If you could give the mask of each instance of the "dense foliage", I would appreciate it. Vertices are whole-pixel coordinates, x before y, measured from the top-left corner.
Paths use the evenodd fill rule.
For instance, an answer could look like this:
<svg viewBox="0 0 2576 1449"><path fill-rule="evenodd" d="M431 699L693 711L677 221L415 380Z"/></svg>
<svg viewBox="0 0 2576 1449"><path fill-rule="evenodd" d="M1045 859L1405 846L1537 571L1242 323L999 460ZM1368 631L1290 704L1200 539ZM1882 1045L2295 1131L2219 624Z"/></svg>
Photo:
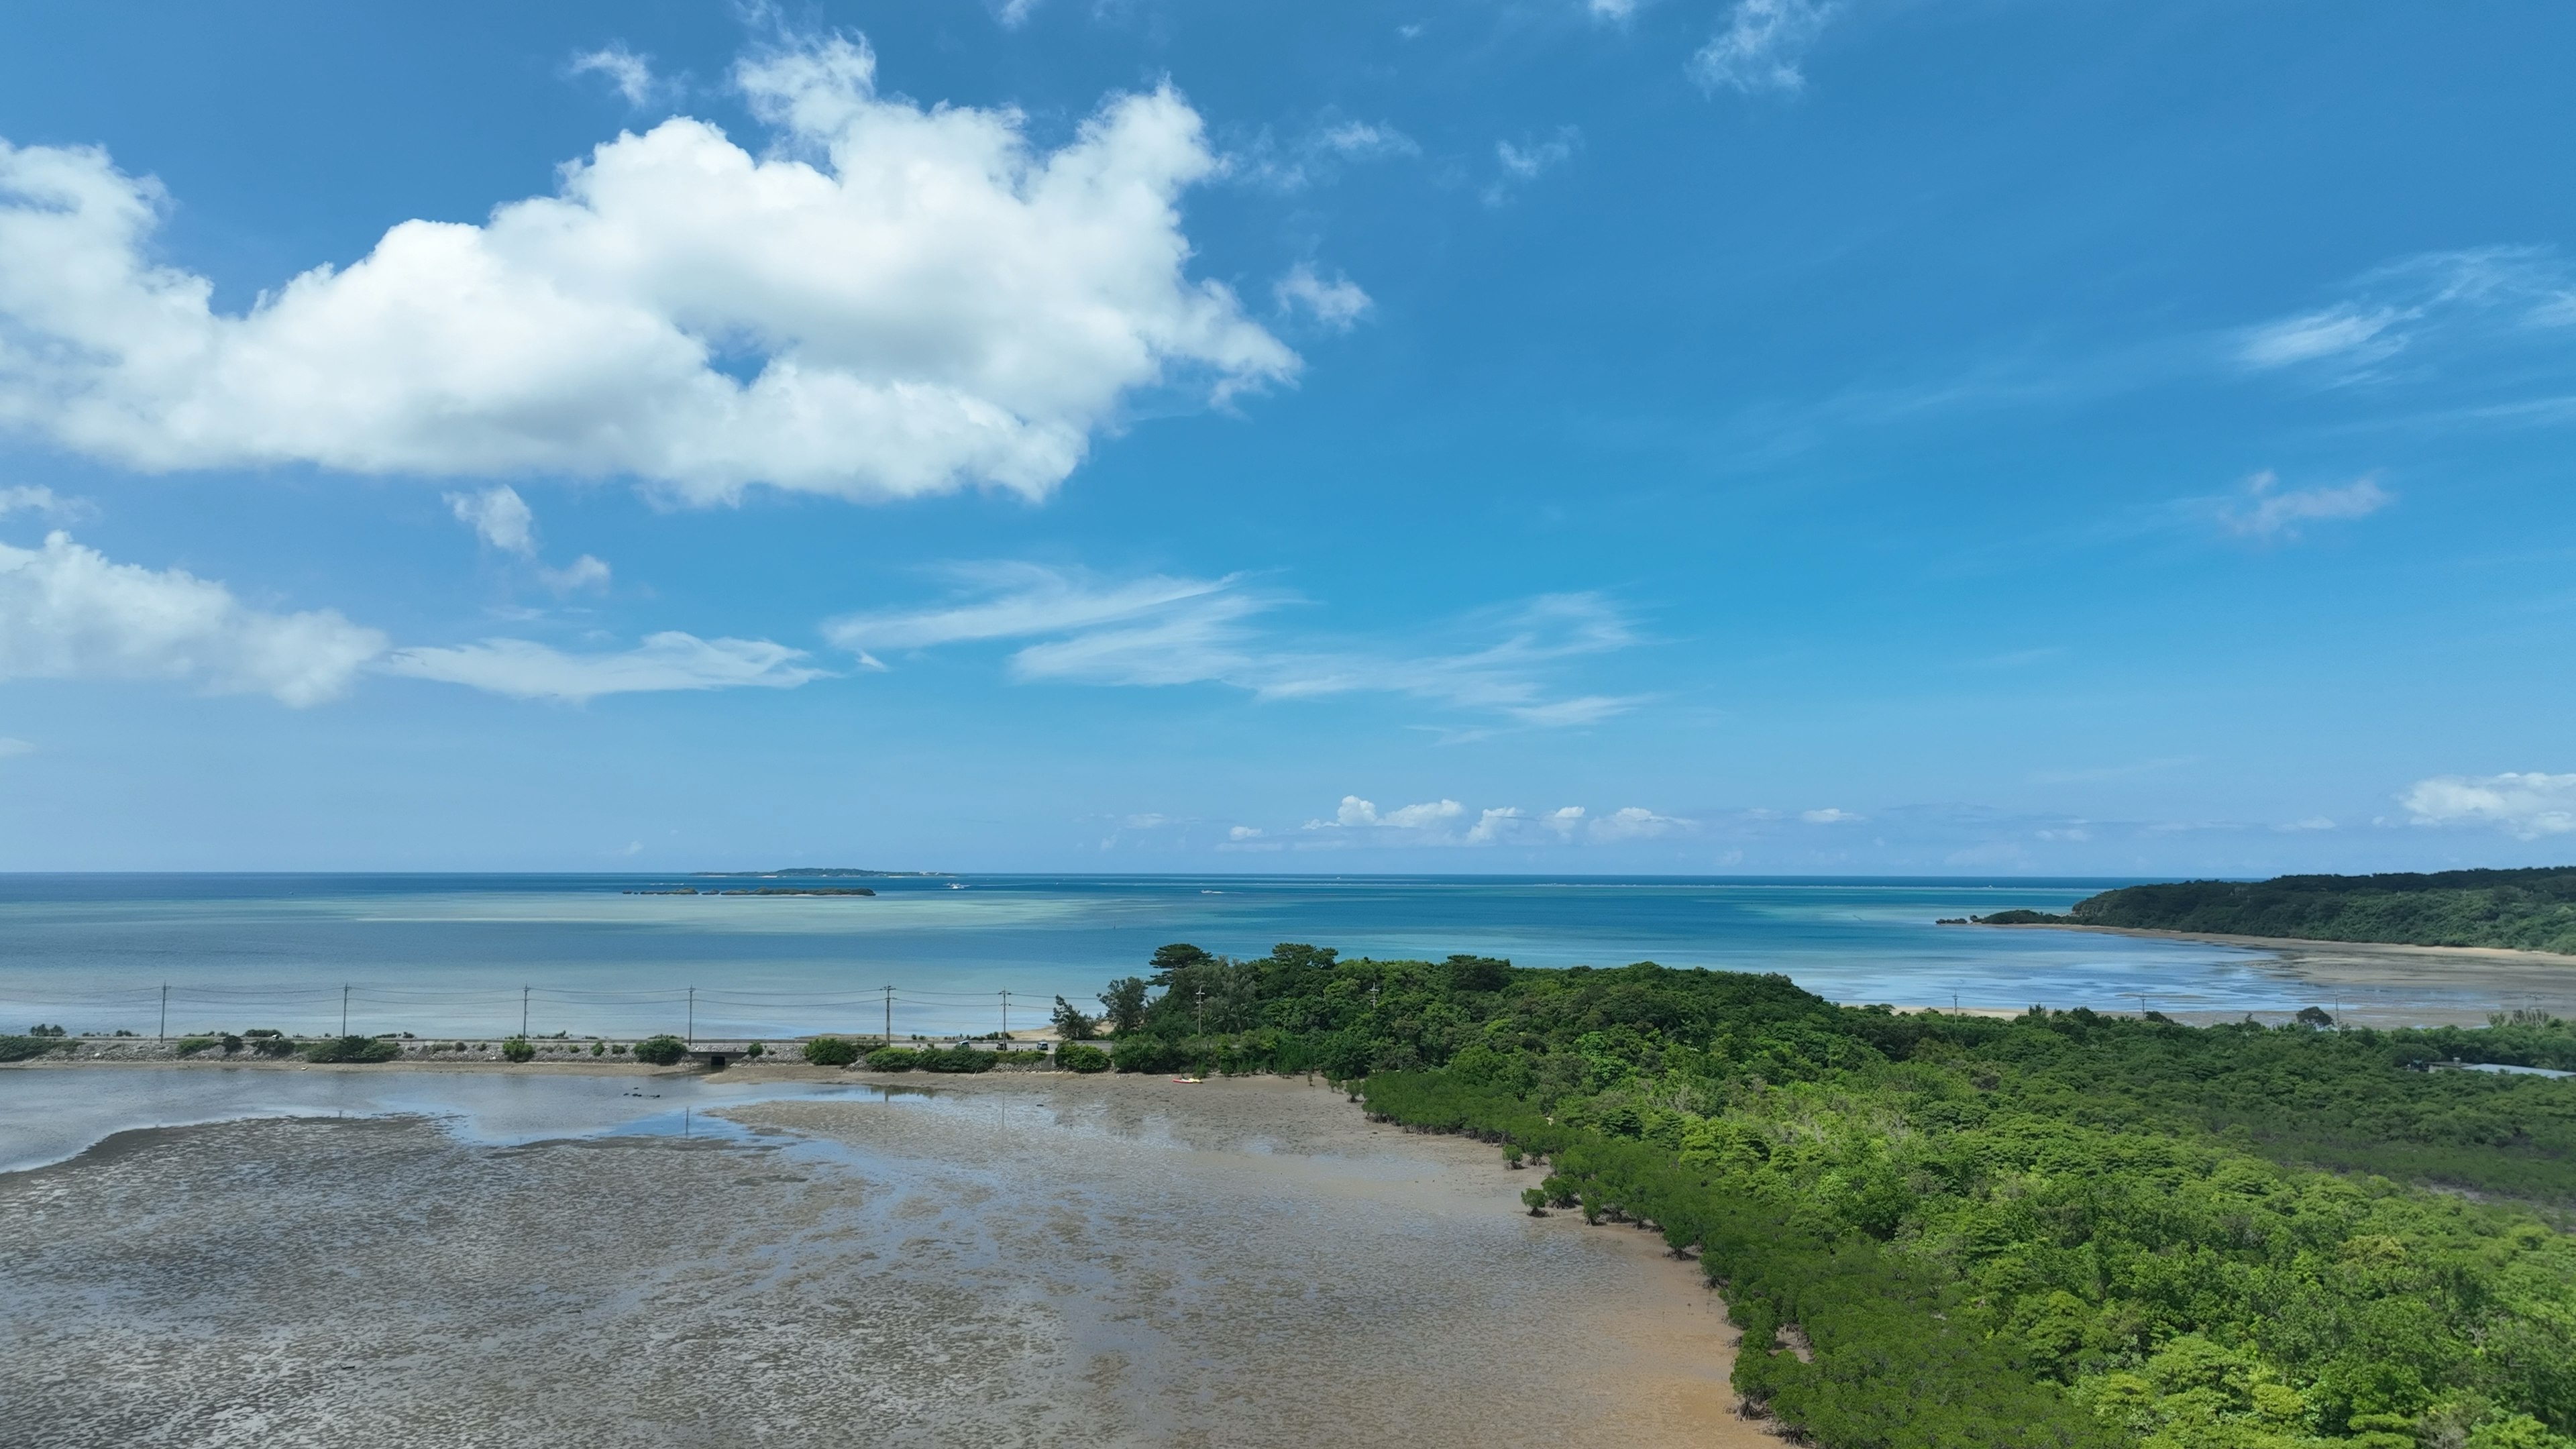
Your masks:
<svg viewBox="0 0 2576 1449"><path fill-rule="evenodd" d="M2063 920L2077 924L2305 939L2426 945L2498 947L2576 953L2576 867L2355 876L2287 876L2260 882L2202 881L2125 887L2098 894L2074 905ZM2033 912L2009 912L1982 918L1993 925L2052 919Z"/></svg>
<svg viewBox="0 0 2576 1449"><path fill-rule="evenodd" d="M306 1059L316 1063L381 1063L398 1059L403 1052L399 1040L352 1035L316 1042L304 1049ZM519 1047L526 1048L526 1042L516 1042ZM512 1060L524 1060L524 1057L512 1056ZM528 1048L528 1054L533 1056L533 1048Z"/></svg>
<svg viewBox="0 0 2576 1449"><path fill-rule="evenodd" d="M0 1062L12 1062L34 1059L53 1051L68 1051L73 1043L57 1035L32 1033L20 1036L0 1035Z"/></svg>
<svg viewBox="0 0 2576 1449"><path fill-rule="evenodd" d="M851 1039L833 1036L819 1036L806 1042L802 1049L803 1059L809 1064L831 1067L848 1067L857 1062L863 1054L861 1044Z"/></svg>
<svg viewBox="0 0 2576 1449"><path fill-rule="evenodd" d="M632 1054L640 1061L657 1066L669 1066L679 1063L687 1054L686 1043L676 1036L662 1034L647 1038L633 1045Z"/></svg>
<svg viewBox="0 0 2576 1449"><path fill-rule="evenodd" d="M1312 1071L1359 1082L1371 1112L1429 1130L1470 1132L1548 1162L1538 1194L1599 1221L1651 1223L1677 1252L1694 1250L1747 1333L1735 1380L1745 1397L1832 1449L1959 1444L2147 1444L2161 1448L2567 1449L2576 1421L2576 1252L2547 1216L2576 1201L2576 1082L2409 1068L2445 1059L2576 1065L2576 1028L2540 1017L2481 1031L2381 1032L2231 1026L2203 1029L2066 1012L1999 1020L1836 1007L1778 977L1660 969L1531 971L1472 956L1436 963L1341 960L1330 950L1285 945L1252 962L1167 946L1113 1055L1120 1070Z"/></svg>

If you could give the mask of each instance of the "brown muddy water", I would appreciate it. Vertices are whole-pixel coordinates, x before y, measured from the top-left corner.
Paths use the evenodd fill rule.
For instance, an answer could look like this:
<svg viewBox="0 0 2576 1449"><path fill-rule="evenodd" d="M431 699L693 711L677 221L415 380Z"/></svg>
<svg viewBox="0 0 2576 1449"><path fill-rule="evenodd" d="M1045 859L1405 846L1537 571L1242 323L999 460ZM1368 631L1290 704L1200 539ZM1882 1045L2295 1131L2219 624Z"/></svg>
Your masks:
<svg viewBox="0 0 2576 1449"><path fill-rule="evenodd" d="M1650 1233L1523 1216L1515 1197L1536 1175L1504 1170L1492 1148L1367 1124L1337 1091L1276 1080L1044 1079L945 1082L931 1095L769 1101L723 1108L720 1137L596 1136L493 1147L418 1116L256 1120L123 1133L62 1164L0 1176L0 1439L44 1445L707 1445L829 1441L889 1445L1691 1445L1777 1443L1733 1414L1724 1308Z"/></svg>

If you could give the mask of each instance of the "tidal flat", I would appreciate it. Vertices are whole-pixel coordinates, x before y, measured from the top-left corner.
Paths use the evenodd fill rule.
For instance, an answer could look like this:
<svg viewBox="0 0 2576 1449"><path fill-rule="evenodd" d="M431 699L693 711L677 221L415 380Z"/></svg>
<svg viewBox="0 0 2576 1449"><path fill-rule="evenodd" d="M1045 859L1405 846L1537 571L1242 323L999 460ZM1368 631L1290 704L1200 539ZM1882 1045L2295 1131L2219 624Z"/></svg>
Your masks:
<svg viewBox="0 0 2576 1449"><path fill-rule="evenodd" d="M929 1092L758 1100L692 1118L689 1137L630 1132L492 1145L426 1115L270 1118L123 1132L56 1165L0 1176L0 1399L29 1441L64 1445L709 1444L844 1439L883 1445L1776 1444L1734 1411L1724 1304L1650 1232L1524 1215L1516 1196L1537 1174L1507 1171L1491 1147L1371 1124L1335 1090L1277 1078L1180 1082L1048 1076L945 1081Z"/></svg>

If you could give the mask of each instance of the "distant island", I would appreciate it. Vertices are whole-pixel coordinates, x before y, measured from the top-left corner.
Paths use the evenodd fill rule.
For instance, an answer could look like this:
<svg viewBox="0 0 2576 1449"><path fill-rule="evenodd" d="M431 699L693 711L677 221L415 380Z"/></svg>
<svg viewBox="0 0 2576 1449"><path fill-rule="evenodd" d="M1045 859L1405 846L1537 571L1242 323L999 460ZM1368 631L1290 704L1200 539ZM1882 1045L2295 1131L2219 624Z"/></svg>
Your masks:
<svg viewBox="0 0 2576 1449"><path fill-rule="evenodd" d="M873 897L877 893L868 887L768 887L701 890L693 886L682 885L664 889L631 889L622 893L633 895L695 896L702 895L720 896Z"/></svg>
<svg viewBox="0 0 2576 1449"><path fill-rule="evenodd" d="M868 878L892 879L905 878L944 878L952 873L932 871L895 871L849 868L800 867L761 871L715 872L705 871L691 873L697 879L801 879Z"/></svg>
<svg viewBox="0 0 2576 1449"><path fill-rule="evenodd" d="M2018 908L1942 922L1948 924L2083 926L2356 943L2499 948L2576 954L2576 867L2364 875L2294 875L2258 882L2199 881L2121 887L2078 901L2065 915Z"/></svg>

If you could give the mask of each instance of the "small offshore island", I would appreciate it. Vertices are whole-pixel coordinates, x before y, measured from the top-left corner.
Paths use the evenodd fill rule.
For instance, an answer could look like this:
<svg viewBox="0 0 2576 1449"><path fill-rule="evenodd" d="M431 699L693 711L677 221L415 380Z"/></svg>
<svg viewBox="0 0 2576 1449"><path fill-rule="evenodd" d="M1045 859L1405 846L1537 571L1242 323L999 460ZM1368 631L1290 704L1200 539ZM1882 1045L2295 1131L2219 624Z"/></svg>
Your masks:
<svg viewBox="0 0 2576 1449"><path fill-rule="evenodd" d="M662 889L628 889L622 894L671 896L870 897L878 893L872 888L861 886L831 886L813 885L711 888L704 890L686 884ZM697 878L725 880L742 879L771 880L819 879L945 879L944 872L870 870L866 869L801 867L762 872L699 872Z"/></svg>

